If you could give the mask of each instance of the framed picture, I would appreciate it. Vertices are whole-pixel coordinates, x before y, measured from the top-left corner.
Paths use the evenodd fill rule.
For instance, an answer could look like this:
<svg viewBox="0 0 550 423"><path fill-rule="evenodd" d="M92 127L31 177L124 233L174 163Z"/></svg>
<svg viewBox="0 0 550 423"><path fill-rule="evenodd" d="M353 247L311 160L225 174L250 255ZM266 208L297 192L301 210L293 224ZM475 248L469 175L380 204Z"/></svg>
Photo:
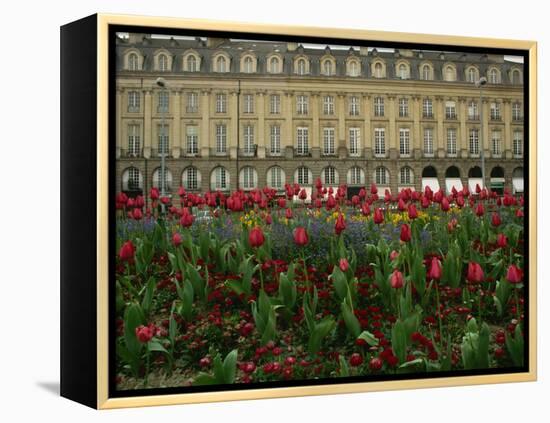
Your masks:
<svg viewBox="0 0 550 423"><path fill-rule="evenodd" d="M107 408L507 382L534 381L536 374L536 42L341 29L277 26L130 16L94 15L62 27L61 250L61 395L95 408Z"/></svg>

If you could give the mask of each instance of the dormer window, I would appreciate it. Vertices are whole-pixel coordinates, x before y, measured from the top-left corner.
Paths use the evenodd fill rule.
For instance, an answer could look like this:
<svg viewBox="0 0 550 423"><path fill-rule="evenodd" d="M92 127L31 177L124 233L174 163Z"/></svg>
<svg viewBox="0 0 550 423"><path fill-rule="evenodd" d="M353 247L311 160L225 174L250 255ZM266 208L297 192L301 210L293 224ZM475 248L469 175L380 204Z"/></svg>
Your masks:
<svg viewBox="0 0 550 423"><path fill-rule="evenodd" d="M197 70L197 61L194 55L190 55L187 59L187 71L192 72L196 72Z"/></svg>
<svg viewBox="0 0 550 423"><path fill-rule="evenodd" d="M132 71L136 71L139 70L139 59L137 54L135 53L130 53L128 57L128 70Z"/></svg>
<svg viewBox="0 0 550 423"><path fill-rule="evenodd" d="M158 67L159 71L163 72L168 71L168 58L166 54L160 54L158 58Z"/></svg>

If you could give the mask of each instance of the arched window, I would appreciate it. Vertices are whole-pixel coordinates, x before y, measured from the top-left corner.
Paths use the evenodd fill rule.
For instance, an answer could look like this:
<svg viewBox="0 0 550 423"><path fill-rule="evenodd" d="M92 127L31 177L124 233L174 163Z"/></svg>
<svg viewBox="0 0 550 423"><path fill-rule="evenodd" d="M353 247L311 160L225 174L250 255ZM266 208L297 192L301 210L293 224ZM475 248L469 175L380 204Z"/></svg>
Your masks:
<svg viewBox="0 0 550 423"><path fill-rule="evenodd" d="M521 75L519 70L516 69L512 71L512 79L511 77L512 84L517 84L515 85L521 84Z"/></svg>
<svg viewBox="0 0 550 423"><path fill-rule="evenodd" d="M325 185L332 186L336 185L339 183L338 179L338 173L336 169L332 166L328 166L323 169L322 173L321 178Z"/></svg>
<svg viewBox="0 0 550 423"><path fill-rule="evenodd" d="M348 185L353 186L351 185L358 186L363 186L365 183L365 174L363 170L363 169L358 166L353 166L348 170L347 181Z"/></svg>
<svg viewBox="0 0 550 423"><path fill-rule="evenodd" d="M475 68L471 67L470 67L467 72L467 78L468 82L473 83L474 83L478 80L477 71Z"/></svg>
<svg viewBox="0 0 550 423"><path fill-rule="evenodd" d="M227 67L226 58L223 56L219 56L216 60L216 68L217 72L222 72L220 73L227 72Z"/></svg>
<svg viewBox="0 0 550 423"><path fill-rule="evenodd" d="M323 74L327 76L328 76L332 75L333 71L333 68L331 60L328 60L328 59L323 62Z"/></svg>
<svg viewBox="0 0 550 423"><path fill-rule="evenodd" d="M246 190L253 189L257 187L257 172L255 168L251 166L244 166L241 170L239 176L240 187Z"/></svg>
<svg viewBox="0 0 550 423"><path fill-rule="evenodd" d="M143 177L141 173L137 168L133 167L129 167L123 171L122 176L122 191L142 191L143 187Z"/></svg>
<svg viewBox="0 0 550 423"><path fill-rule="evenodd" d="M132 71L136 71L139 70L139 59L137 54L135 53L130 53L128 57L128 70Z"/></svg>
<svg viewBox="0 0 550 423"><path fill-rule="evenodd" d="M354 77L359 76L360 70L359 72L360 67L359 63L355 60L350 60L348 63L348 75Z"/></svg>
<svg viewBox="0 0 550 423"><path fill-rule="evenodd" d="M312 181L312 173L310 169L305 166L301 166L296 169L295 174L295 183L297 183L300 185L311 185Z"/></svg>
<svg viewBox="0 0 550 423"><path fill-rule="evenodd" d="M390 179L390 177L388 169L382 166L380 166L375 169L375 183L378 185L384 186L385 185L389 185Z"/></svg>
<svg viewBox="0 0 550 423"><path fill-rule="evenodd" d="M444 80L450 82L455 81L455 69L451 66L450 65L445 67Z"/></svg>
<svg viewBox="0 0 550 423"><path fill-rule="evenodd" d="M272 73L279 73L279 59L276 57L272 57L269 61L269 72Z"/></svg>
<svg viewBox="0 0 550 423"><path fill-rule="evenodd" d="M431 69L429 65L425 64L426 65L423 65L421 74L423 80L430 80L432 79L431 74Z"/></svg>
<svg viewBox="0 0 550 423"><path fill-rule="evenodd" d="M406 166L400 169L399 182L402 185L411 185L413 184L414 176L413 171L410 167Z"/></svg>
<svg viewBox="0 0 550 423"><path fill-rule="evenodd" d="M277 166L272 166L267 172L267 185L271 188L275 189L280 190L282 189L285 183L285 175L284 171L281 167Z"/></svg>
<svg viewBox="0 0 550 423"><path fill-rule="evenodd" d="M407 79L408 77L408 66L403 63L399 65L398 71L398 75L400 79Z"/></svg>
<svg viewBox="0 0 550 423"><path fill-rule="evenodd" d="M500 82L499 79L499 73L497 69L493 68L489 70L489 83L493 84L497 84Z"/></svg>
<svg viewBox="0 0 550 423"><path fill-rule="evenodd" d="M221 190L225 191L230 189L230 176L228 171L223 166L219 166L214 168L211 174L211 190Z"/></svg>
<svg viewBox="0 0 550 423"><path fill-rule="evenodd" d="M383 68L382 64L378 62L378 63L375 64L374 69L374 76L377 78L382 78L383 76Z"/></svg>
<svg viewBox="0 0 550 423"><path fill-rule="evenodd" d="M189 166L183 171L182 176L182 185L186 190L191 191L195 191L200 190L201 184L201 173L197 168L193 166Z"/></svg>
<svg viewBox="0 0 550 423"><path fill-rule="evenodd" d="M191 72L195 72L198 71L197 66L197 60L195 56L193 55L189 55L187 59L187 71Z"/></svg>
<svg viewBox="0 0 550 423"><path fill-rule="evenodd" d="M162 170L159 166L159 168L155 169L153 173L153 177L152 186L157 188L162 191L162 183L163 179L164 181L165 192L170 192L172 189L172 174L169 169L165 168L164 173L164 178L162 175Z"/></svg>
<svg viewBox="0 0 550 423"><path fill-rule="evenodd" d="M160 54L158 57L158 70L164 72L168 70L168 56L165 54Z"/></svg>
<svg viewBox="0 0 550 423"><path fill-rule="evenodd" d="M304 60L303 58L297 61L297 74L300 75L305 75L307 71L305 58Z"/></svg>
<svg viewBox="0 0 550 423"><path fill-rule="evenodd" d="M252 73L253 71L253 59L250 57L246 57L244 60L244 67L243 72L246 73Z"/></svg>

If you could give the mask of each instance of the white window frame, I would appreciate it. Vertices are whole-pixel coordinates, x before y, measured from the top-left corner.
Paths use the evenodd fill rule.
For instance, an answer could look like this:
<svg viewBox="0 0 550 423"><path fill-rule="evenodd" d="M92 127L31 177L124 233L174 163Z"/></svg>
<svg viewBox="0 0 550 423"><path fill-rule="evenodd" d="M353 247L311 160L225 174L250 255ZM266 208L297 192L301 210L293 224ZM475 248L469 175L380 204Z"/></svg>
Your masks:
<svg viewBox="0 0 550 423"><path fill-rule="evenodd" d="M455 128L447 128L446 134L447 154L448 157L456 157L457 155L457 129Z"/></svg>
<svg viewBox="0 0 550 423"><path fill-rule="evenodd" d="M501 131L497 130L493 130L491 134L491 142L492 156L497 157L501 156L502 152Z"/></svg>
<svg viewBox="0 0 550 423"><path fill-rule="evenodd" d="M384 117L385 113L385 111L384 98L379 96L374 98L374 116L379 117Z"/></svg>
<svg viewBox="0 0 550 423"><path fill-rule="evenodd" d="M408 128L399 128L399 146L400 156L403 157L410 157L411 152L410 145L411 145L410 138L410 129Z"/></svg>
<svg viewBox="0 0 550 423"><path fill-rule="evenodd" d="M196 113L198 112L199 102L199 97L197 92L188 92L186 97L187 99L186 109L187 113Z"/></svg>
<svg viewBox="0 0 550 423"><path fill-rule="evenodd" d="M334 97L329 95L323 97L323 113L326 115L334 115L335 110L334 103Z"/></svg>
<svg viewBox="0 0 550 423"><path fill-rule="evenodd" d="M413 173L412 169L408 166L404 166L400 168L399 181L400 185L412 185L414 177L413 178Z"/></svg>
<svg viewBox="0 0 550 423"><path fill-rule="evenodd" d="M324 180L324 184L328 186L335 186L337 183L337 172L335 167L333 166L328 166L323 169Z"/></svg>
<svg viewBox="0 0 550 423"><path fill-rule="evenodd" d="M186 128L186 154L192 156L197 155L199 150L198 127L197 125L187 125Z"/></svg>
<svg viewBox="0 0 550 423"><path fill-rule="evenodd" d="M227 113L227 94L223 93L217 93L216 96L216 113Z"/></svg>
<svg viewBox="0 0 550 423"><path fill-rule="evenodd" d="M134 113L138 113L140 110L140 93L137 91L129 91L128 94L128 112Z"/></svg>
<svg viewBox="0 0 550 423"><path fill-rule="evenodd" d="M409 104L408 99L403 97L404 98L399 98L399 117L404 118L409 116Z"/></svg>
<svg viewBox="0 0 550 423"><path fill-rule="evenodd" d="M523 156L523 135L522 131L516 129L513 133L513 143L512 141L513 153L514 157L518 158Z"/></svg>
<svg viewBox="0 0 550 423"><path fill-rule="evenodd" d="M479 137L479 129L475 128L471 128L469 131L469 151L471 156L479 156L480 152Z"/></svg>
<svg viewBox="0 0 550 423"><path fill-rule="evenodd" d="M253 114L254 112L255 107L254 96L253 94L244 94L243 99L244 106L243 109L243 113L248 114Z"/></svg>
<svg viewBox="0 0 550 423"><path fill-rule="evenodd" d="M323 155L334 155L336 154L335 145L335 128L333 127L324 127L323 130Z"/></svg>
<svg viewBox="0 0 550 423"><path fill-rule="evenodd" d="M140 156L141 142L141 135L140 125L135 123L128 124L128 155L131 157L136 157Z"/></svg>
<svg viewBox="0 0 550 423"><path fill-rule="evenodd" d="M246 155L253 155L254 153L254 126L249 124L248 124L244 126L243 131L243 141L244 139L243 153Z"/></svg>
<svg viewBox="0 0 550 423"><path fill-rule="evenodd" d="M433 157L434 155L434 139L433 135L434 131L433 128L424 128L423 140L424 142L423 152L425 157Z"/></svg>
<svg viewBox="0 0 550 423"><path fill-rule="evenodd" d="M280 156L281 154L281 129L280 125L276 124L270 126L270 155L273 156Z"/></svg>
<svg viewBox="0 0 550 423"><path fill-rule="evenodd" d="M309 128L307 127L298 127L296 128L297 132L297 154L300 155L305 155L309 154Z"/></svg>
<svg viewBox="0 0 550 423"><path fill-rule="evenodd" d="M434 117L433 108L433 100L429 98L424 98L423 101L423 116L424 118L428 118L430 119Z"/></svg>
<svg viewBox="0 0 550 423"><path fill-rule="evenodd" d="M385 128L375 128L374 131L374 155L377 157L385 157L386 155L385 131Z"/></svg>
<svg viewBox="0 0 550 423"><path fill-rule="evenodd" d="M358 116L360 113L360 104L359 97L357 96L351 96L349 99L349 115L352 116Z"/></svg>
<svg viewBox="0 0 550 423"><path fill-rule="evenodd" d="M279 94L271 94L270 97L270 113L273 114L280 114L281 112L281 98Z"/></svg>
<svg viewBox="0 0 550 423"><path fill-rule="evenodd" d="M158 132L158 141L157 148L159 157L162 157L163 154L167 156L169 153L169 124L158 124L157 128Z"/></svg>
<svg viewBox="0 0 550 423"><path fill-rule="evenodd" d="M361 155L361 147L360 132L360 128L358 127L350 127L348 131L349 137L349 152L350 156L357 157Z"/></svg>
<svg viewBox="0 0 550 423"><path fill-rule="evenodd" d="M302 115L307 115L308 113L308 96L304 95L298 95L296 99L297 103L297 114Z"/></svg>
<svg viewBox="0 0 550 423"><path fill-rule="evenodd" d="M389 185L390 181L389 180L389 172L387 168L383 166L378 166L375 170L375 181L376 185L385 186Z"/></svg>
<svg viewBox="0 0 550 423"><path fill-rule="evenodd" d="M227 126L224 124L217 124L216 127L216 154L220 155L224 155L227 154Z"/></svg>

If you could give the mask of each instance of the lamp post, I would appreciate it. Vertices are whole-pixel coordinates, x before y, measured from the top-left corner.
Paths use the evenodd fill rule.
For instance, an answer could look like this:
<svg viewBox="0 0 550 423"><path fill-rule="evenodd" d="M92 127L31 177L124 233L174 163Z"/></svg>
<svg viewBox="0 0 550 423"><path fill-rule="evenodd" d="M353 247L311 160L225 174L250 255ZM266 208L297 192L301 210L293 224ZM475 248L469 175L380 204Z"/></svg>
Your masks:
<svg viewBox="0 0 550 423"><path fill-rule="evenodd" d="M485 156L484 151L483 128L484 119L483 110L483 97L482 93L483 89L483 86L487 84L487 80L485 77L481 77L478 81L475 82L475 86L479 89L479 95L480 117L480 138L479 136L480 144L481 170L482 172L482 189L486 188L485 171Z"/></svg>
<svg viewBox="0 0 550 423"><path fill-rule="evenodd" d="M159 153L161 159L160 176L161 200L166 195L166 167L165 158L167 153L164 149L168 147L166 141L165 115L166 111L165 104L162 104L161 113L161 123L162 133L160 134L161 138L161 142L159 144L160 149ZM166 84L163 78L160 77L156 79L156 85L161 88L163 93L165 92L166 88ZM161 201L161 211L164 216L165 213L165 204Z"/></svg>

